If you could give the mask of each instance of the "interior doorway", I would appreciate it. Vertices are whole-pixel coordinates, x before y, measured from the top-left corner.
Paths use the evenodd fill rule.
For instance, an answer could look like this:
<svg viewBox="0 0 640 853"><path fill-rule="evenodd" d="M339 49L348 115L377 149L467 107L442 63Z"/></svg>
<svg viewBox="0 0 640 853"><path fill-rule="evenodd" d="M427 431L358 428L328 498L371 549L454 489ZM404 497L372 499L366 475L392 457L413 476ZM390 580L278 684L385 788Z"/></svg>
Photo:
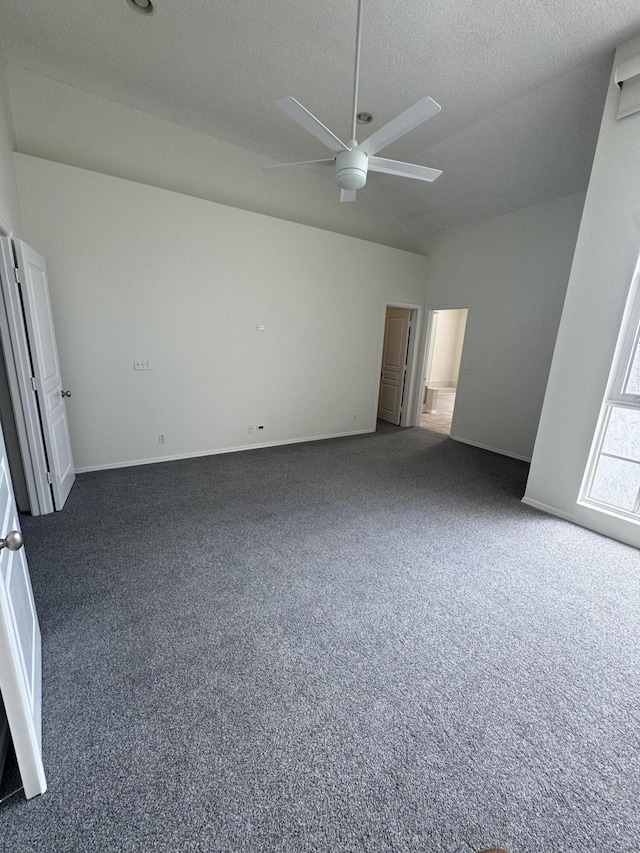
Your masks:
<svg viewBox="0 0 640 853"><path fill-rule="evenodd" d="M431 313L428 333L424 385L420 418L420 427L444 434L451 434L453 425L468 313L468 308L435 309Z"/></svg>
<svg viewBox="0 0 640 853"><path fill-rule="evenodd" d="M377 422L383 421L403 427L414 426L418 423L422 386L422 352L419 348L422 311L421 307L415 304L387 302L384 306L382 320L379 359L378 363L379 377L377 404Z"/></svg>
<svg viewBox="0 0 640 853"><path fill-rule="evenodd" d="M386 311L382 363L381 367L377 417L399 426L403 411L407 380L407 371L411 340L412 326L411 322L412 312L409 308L387 306Z"/></svg>

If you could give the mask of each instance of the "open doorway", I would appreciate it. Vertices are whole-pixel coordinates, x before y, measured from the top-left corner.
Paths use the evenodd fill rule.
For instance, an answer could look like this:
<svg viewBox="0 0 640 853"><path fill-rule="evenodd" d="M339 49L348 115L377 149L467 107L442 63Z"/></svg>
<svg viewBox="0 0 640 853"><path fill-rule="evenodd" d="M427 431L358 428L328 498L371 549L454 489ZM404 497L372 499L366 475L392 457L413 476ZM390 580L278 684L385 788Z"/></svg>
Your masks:
<svg viewBox="0 0 640 853"><path fill-rule="evenodd" d="M467 308L433 310L431 314L428 336L424 386L420 419L420 426L435 432L450 434L452 429L468 312Z"/></svg>
<svg viewBox="0 0 640 853"><path fill-rule="evenodd" d="M381 343L379 386L377 404L377 422L383 421L404 427L413 426L417 423L416 415L420 398L422 381L417 350L420 321L420 306L404 303L386 303Z"/></svg>

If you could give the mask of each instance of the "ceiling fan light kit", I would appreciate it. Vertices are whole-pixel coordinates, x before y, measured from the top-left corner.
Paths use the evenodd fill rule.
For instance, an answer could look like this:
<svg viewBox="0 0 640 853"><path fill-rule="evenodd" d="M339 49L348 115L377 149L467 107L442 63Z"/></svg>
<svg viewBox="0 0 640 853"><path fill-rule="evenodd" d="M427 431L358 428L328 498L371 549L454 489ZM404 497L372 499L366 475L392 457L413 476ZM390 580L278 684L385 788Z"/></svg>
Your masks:
<svg viewBox="0 0 640 853"><path fill-rule="evenodd" d="M359 72L362 0L358 0L358 9L352 119L352 138L348 144L344 143L293 97L287 97L278 101L276 105L330 150L334 156L330 159L282 164L263 168L265 172L276 172L315 168L335 164L335 180L341 190L340 201L355 201L357 191L366 185L368 171L380 172L430 182L442 175L442 171L414 164L403 163L373 156L378 152L440 112L441 106L429 97L425 97L381 128L359 145L355 138L357 122L371 121L370 114L357 113L357 101L359 82Z"/></svg>
<svg viewBox="0 0 640 853"><path fill-rule="evenodd" d="M341 189L350 190L358 190L365 186L367 178L368 157L366 153L358 147L356 142L352 139L352 147L348 150L342 151L336 155L335 162L335 176L336 182Z"/></svg>

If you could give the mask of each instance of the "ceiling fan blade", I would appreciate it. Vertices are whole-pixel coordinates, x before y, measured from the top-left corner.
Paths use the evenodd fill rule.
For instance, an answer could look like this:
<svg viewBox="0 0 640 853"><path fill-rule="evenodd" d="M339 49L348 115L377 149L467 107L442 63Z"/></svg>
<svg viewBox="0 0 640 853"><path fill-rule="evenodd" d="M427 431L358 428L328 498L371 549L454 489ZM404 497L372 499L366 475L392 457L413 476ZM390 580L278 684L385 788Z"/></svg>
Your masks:
<svg viewBox="0 0 640 853"><path fill-rule="evenodd" d="M340 151L349 150L347 146L338 138L304 107L296 100L292 97L286 97L276 102L276 106L278 107L295 121L337 155Z"/></svg>
<svg viewBox="0 0 640 853"><path fill-rule="evenodd" d="M391 174L431 182L438 178L442 174L442 170L435 169L419 165L406 163L373 156L370 156L368 162L368 170L372 171Z"/></svg>
<svg viewBox="0 0 640 853"><path fill-rule="evenodd" d="M425 97L383 126L357 147L369 154L373 155L440 112L441 108L431 97Z"/></svg>
<svg viewBox="0 0 640 853"><path fill-rule="evenodd" d="M263 167L262 170L266 172L280 172L307 169L311 169L317 167L331 165L332 167L335 163L335 159L320 159L322 160L304 161Z"/></svg>
<svg viewBox="0 0 640 853"><path fill-rule="evenodd" d="M341 189L340 194L340 202L350 202L356 200L357 190L349 190Z"/></svg>

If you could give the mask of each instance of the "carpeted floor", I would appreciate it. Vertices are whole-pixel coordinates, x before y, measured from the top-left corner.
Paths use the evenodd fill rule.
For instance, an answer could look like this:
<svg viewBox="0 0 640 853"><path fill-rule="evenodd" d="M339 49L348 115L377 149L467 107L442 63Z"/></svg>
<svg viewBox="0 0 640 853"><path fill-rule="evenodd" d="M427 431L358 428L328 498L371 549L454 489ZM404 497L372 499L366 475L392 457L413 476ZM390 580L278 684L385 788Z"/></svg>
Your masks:
<svg viewBox="0 0 640 853"><path fill-rule="evenodd" d="M44 755L50 790L28 803L19 794L0 807L0 850L14 853L80 851L407 851L463 853L499 845L515 853L637 853L640 837L640 560L637 551L522 506L527 465L461 444L424 429L403 430L383 425L372 435L80 475L63 513L22 521L44 642Z"/></svg>

